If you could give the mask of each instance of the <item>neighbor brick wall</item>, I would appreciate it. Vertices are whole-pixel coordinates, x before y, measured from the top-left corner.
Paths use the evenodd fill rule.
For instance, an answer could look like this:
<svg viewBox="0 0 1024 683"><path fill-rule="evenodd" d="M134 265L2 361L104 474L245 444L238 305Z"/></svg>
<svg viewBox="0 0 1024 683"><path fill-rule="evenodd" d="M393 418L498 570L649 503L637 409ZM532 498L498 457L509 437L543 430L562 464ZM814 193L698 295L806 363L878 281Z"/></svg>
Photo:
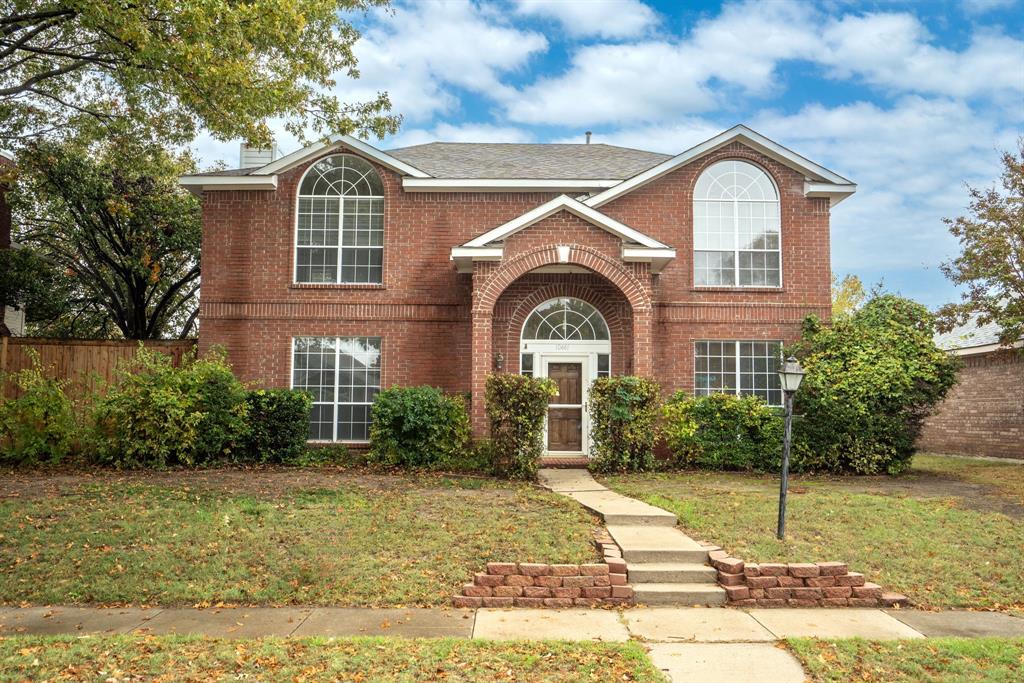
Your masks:
<svg viewBox="0 0 1024 683"><path fill-rule="evenodd" d="M927 418L917 444L918 449L926 452L1024 459L1024 359L1018 351L998 351L961 357L965 364L958 374L958 381L933 415Z"/></svg>
<svg viewBox="0 0 1024 683"><path fill-rule="evenodd" d="M676 258L660 275L651 275L648 264L621 264L619 239L563 211L507 239L505 263L478 263L474 274L458 274L449 258L450 249L557 196L550 193L405 193L398 175L377 165L385 188L384 285L293 285L295 192L308 164L279 175L277 191L210 191L203 195L203 283L200 306L200 351L223 345L243 379L269 386L290 385L290 337L304 335L382 336L383 385L429 383L450 391L482 391L482 379L496 350L503 353L508 371L518 367L514 328L527 313L522 303L553 292L579 292L579 283L588 282L589 300L606 314L613 329L613 372L656 374L667 390L692 388L694 339L797 339L801 320L811 312L827 318L830 312L829 201L802 197L803 176L736 142L602 207L603 212L678 249ZM692 287L692 185L702 169L720 158L752 159L772 174L781 191L783 288L774 290ZM525 274L490 293L489 310L473 317L481 286L514 259L558 244L578 245L578 256L616 261L625 279L616 287L605 277L581 274L574 285L572 275ZM486 358L485 367L471 368L472 351ZM482 407L473 410L479 427Z"/></svg>

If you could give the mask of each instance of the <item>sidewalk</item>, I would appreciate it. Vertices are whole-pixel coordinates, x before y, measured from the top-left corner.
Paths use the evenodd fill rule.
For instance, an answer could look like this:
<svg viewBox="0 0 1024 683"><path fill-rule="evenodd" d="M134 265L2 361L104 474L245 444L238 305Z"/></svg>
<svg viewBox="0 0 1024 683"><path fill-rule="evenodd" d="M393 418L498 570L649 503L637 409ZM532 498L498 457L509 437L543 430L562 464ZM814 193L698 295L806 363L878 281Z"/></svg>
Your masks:
<svg viewBox="0 0 1024 683"><path fill-rule="evenodd" d="M653 663L675 681L725 679L737 681L804 682L802 665L787 651L776 646L776 642L788 637L816 636L826 638L858 637L877 640L910 639L944 636L1024 636L1024 620L1000 613L955 611L923 612L913 610L829 609L634 608L620 611L591 609L549 610L515 609L503 610L312 608L168 608L0 607L0 635L113 634L159 635L194 634L222 638L384 636L418 638L454 637L499 640L584 640L619 642L635 639L646 643Z"/></svg>

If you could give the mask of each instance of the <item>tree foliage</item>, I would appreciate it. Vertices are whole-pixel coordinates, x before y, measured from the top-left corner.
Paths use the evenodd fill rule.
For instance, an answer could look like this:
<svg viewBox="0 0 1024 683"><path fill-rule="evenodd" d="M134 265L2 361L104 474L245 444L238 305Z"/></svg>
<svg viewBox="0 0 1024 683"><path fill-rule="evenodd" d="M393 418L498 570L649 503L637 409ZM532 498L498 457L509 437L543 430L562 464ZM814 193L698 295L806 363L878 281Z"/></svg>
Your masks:
<svg viewBox="0 0 1024 683"><path fill-rule="evenodd" d="M387 4L388 0L228 0L123 2L108 0L0 0L0 141L10 142L60 130L82 117L106 123L128 118L147 124L164 139L187 142L203 127L220 139L244 138L256 144L269 142L268 119L287 119L286 128L295 134L372 133L380 137L397 129L399 118L388 114L390 103L384 92L367 102L343 104L333 93L335 72L357 79L357 61L351 48L359 35L347 17L352 13Z"/></svg>
<svg viewBox="0 0 1024 683"><path fill-rule="evenodd" d="M53 264L48 262L33 250L24 248L0 249L0 311L5 306L26 311L26 322L31 323L56 319L66 313L70 291L70 279ZM0 336L9 333L0 318Z"/></svg>
<svg viewBox="0 0 1024 683"><path fill-rule="evenodd" d="M832 302L832 313L834 317L853 314L864 302L866 295L864 287L859 277L853 274L847 274L840 281L839 276L833 273L831 286Z"/></svg>
<svg viewBox="0 0 1024 683"><path fill-rule="evenodd" d="M1001 178L1002 192L994 186L988 189L969 188L970 200L968 215L945 220L951 233L960 241L961 255L941 265L942 272L953 282L966 288L960 302L946 305L939 311L941 328L948 331L976 314L978 324L996 323L1001 329L1001 343L1009 345L1024 337L1024 138L1020 138L1017 153L1004 152L1002 156L1003 171Z"/></svg>
<svg viewBox="0 0 1024 683"><path fill-rule="evenodd" d="M806 321L803 338L791 349L807 373L794 399L800 418L794 422L794 469L848 471L862 474L899 473L909 465L923 420L953 385L959 364L956 358L937 347L933 341L934 317L923 305L892 294L875 294L854 314L836 319L831 327L822 326L813 316Z"/></svg>
<svg viewBox="0 0 1024 683"><path fill-rule="evenodd" d="M26 145L19 156L19 176L13 196L16 241L65 273L70 291L67 312L39 325L37 330L55 336L110 337L153 339L170 336L187 336L194 331L200 270L201 219L198 200L178 186L177 178L195 168L190 156L171 154L157 144L146 140L137 127L119 127L98 143L91 131L66 141L42 140Z"/></svg>

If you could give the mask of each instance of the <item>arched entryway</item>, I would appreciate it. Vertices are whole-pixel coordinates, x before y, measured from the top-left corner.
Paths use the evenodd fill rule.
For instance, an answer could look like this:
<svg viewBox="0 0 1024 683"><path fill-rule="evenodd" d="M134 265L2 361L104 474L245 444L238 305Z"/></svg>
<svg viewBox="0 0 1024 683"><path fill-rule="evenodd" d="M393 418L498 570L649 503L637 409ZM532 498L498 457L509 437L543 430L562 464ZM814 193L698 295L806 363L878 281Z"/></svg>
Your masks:
<svg viewBox="0 0 1024 683"><path fill-rule="evenodd" d="M522 326L519 353L519 371L530 376L550 378L558 386L558 395L550 399L545 428L545 444L547 455L585 455L589 453L589 418L586 406L590 384L599 376L609 376L611 367L611 336L608 324L599 310L587 301L573 297L557 297L545 301L533 309Z"/></svg>

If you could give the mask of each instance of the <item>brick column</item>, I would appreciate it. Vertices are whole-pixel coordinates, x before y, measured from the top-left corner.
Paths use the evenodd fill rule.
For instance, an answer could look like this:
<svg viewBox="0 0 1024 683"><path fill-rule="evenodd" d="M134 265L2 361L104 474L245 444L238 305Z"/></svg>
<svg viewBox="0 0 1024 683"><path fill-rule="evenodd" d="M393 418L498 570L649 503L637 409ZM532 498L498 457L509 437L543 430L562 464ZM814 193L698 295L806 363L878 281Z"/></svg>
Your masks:
<svg viewBox="0 0 1024 683"><path fill-rule="evenodd" d="M650 307L633 309L633 367L632 374L637 376L650 378L654 377L653 357L653 313Z"/></svg>
<svg viewBox="0 0 1024 683"><path fill-rule="evenodd" d="M486 379L492 368L493 302L480 300L483 289L493 270L493 264L485 262L474 263L473 281L472 335L471 340L471 421L474 438L486 437L489 432L489 425L486 417L485 404L485 391Z"/></svg>

